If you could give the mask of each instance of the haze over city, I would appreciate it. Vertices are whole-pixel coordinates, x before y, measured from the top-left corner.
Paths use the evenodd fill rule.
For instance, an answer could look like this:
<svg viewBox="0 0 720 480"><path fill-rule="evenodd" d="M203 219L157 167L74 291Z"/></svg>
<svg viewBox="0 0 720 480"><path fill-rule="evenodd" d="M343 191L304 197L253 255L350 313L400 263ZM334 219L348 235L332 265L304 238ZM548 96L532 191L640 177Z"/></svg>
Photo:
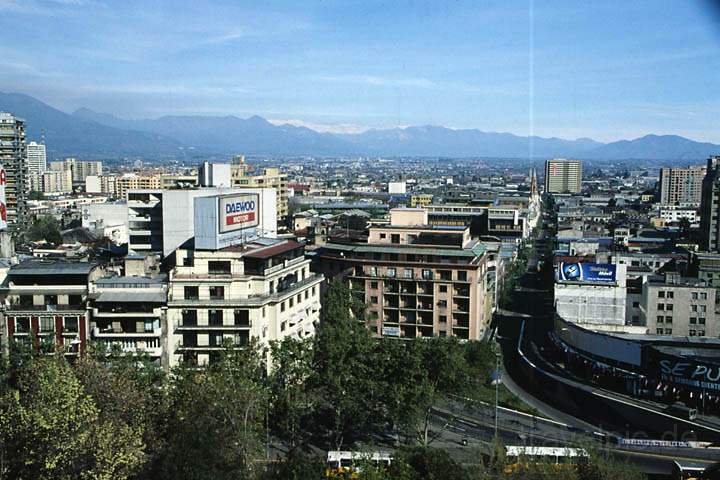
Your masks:
<svg viewBox="0 0 720 480"><path fill-rule="evenodd" d="M81 0L3 0L0 4L0 28L9 33L0 50L0 91L26 93L67 112L83 107L125 118L154 118L165 115L260 115L276 123L301 124L320 131L353 133L373 128L426 124L567 138L589 137L599 141L630 139L650 133L683 135L694 140L720 142L715 114L720 106L720 33L712 1L628 2L516 1L488 3L472 2L275 2L263 5L250 2L165 2Z"/></svg>

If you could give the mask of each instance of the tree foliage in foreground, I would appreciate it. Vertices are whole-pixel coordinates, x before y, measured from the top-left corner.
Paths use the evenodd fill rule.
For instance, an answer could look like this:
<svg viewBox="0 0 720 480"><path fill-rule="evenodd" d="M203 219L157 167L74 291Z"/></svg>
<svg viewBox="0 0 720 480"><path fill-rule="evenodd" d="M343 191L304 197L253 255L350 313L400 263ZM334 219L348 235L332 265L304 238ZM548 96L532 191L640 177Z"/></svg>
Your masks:
<svg viewBox="0 0 720 480"><path fill-rule="evenodd" d="M500 472L497 466L483 470L469 470L455 463L447 451L430 448L439 433L430 423L432 408L450 394L472 397L485 390L495 359L490 343L462 342L452 338L419 339L403 341L372 338L363 321L364 308L344 285L334 282L329 288L322 324L313 339L288 339L272 343L266 351L253 343L239 352L229 347L204 368L180 367L167 376L144 355L127 356L113 349L91 348L89 355L70 364L61 353L51 356L12 342L10 361L0 367L0 480L9 479L218 479L321 478L324 474L324 451L332 449L361 449L376 443L390 432L402 446L388 471L366 464L360 479L438 479L489 478L481 472ZM599 465L594 476L576 477L582 479L629 478L624 467L608 461ZM266 446L268 439L287 453L281 461L267 459ZM273 358L269 370L265 366L267 357Z"/></svg>

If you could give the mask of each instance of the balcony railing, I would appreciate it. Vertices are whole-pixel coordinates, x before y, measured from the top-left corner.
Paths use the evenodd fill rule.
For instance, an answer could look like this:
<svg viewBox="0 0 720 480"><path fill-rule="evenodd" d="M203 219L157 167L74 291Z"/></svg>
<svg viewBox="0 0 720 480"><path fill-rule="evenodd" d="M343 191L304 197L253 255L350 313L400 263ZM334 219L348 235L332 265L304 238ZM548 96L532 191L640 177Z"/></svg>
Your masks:
<svg viewBox="0 0 720 480"><path fill-rule="evenodd" d="M116 330L112 328L104 328L94 327L92 331L93 337L100 338L136 337L161 337L161 328L156 328L150 331L134 332L127 332L120 330Z"/></svg>
<svg viewBox="0 0 720 480"><path fill-rule="evenodd" d="M87 307L83 304L59 305L47 305L49 304L37 305L12 304L5 308L9 311L19 312L23 311L34 312L46 312L69 311L85 311Z"/></svg>

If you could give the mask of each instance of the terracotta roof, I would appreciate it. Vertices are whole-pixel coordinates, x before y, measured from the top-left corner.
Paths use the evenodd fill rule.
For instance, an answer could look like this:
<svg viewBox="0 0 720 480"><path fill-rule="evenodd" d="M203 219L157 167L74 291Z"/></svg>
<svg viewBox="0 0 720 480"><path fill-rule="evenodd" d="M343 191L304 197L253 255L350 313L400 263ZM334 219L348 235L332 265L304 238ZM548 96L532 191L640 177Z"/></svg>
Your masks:
<svg viewBox="0 0 720 480"><path fill-rule="evenodd" d="M292 240L288 240L288 241L278 244L267 247L257 249L250 251L245 254L245 257L254 258L268 258L303 246L297 242Z"/></svg>

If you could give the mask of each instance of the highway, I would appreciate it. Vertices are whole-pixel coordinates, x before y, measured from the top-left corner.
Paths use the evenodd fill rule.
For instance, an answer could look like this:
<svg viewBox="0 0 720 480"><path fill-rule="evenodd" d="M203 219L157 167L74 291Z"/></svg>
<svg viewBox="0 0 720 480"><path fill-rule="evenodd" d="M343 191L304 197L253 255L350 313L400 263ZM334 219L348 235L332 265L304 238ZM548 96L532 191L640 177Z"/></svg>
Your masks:
<svg viewBox="0 0 720 480"><path fill-rule="evenodd" d="M593 432L602 432L612 437L674 441L720 442L720 429L681 419L653 409L643 402L634 402L626 396L616 395L579 382L542 357L542 347L552 326L552 286L547 278L541 278L532 268L520 279L520 285L515 292L515 311L496 311L497 340L501 348L505 373L503 381L511 391L545 415L571 427L573 435L545 426L538 432L523 433L524 438L539 442L553 442L547 436L556 441L585 444L594 438ZM708 464L720 461L720 448L669 448L661 446L624 447L607 443L604 448L611 448L616 455L627 458L648 473L669 473L674 459L701 460ZM537 257L531 258L528 265L537 265ZM523 429L528 426L520 422Z"/></svg>

